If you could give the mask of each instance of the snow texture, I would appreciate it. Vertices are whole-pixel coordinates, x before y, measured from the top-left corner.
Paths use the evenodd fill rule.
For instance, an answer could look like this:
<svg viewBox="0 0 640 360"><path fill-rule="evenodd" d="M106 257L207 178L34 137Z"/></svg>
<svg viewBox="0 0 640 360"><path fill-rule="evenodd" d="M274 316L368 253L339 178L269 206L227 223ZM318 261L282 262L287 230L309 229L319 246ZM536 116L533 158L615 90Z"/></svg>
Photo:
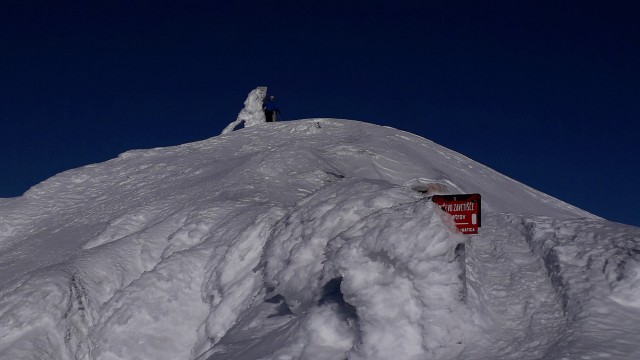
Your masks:
<svg viewBox="0 0 640 360"><path fill-rule="evenodd" d="M229 124L222 132L222 134L226 134L235 130L237 126L244 125L244 127L249 127L266 122L266 120L262 105L267 92L267 87L258 87L250 92L244 103L244 107L239 114L236 120Z"/></svg>
<svg viewBox="0 0 640 360"><path fill-rule="evenodd" d="M199 142L174 147L129 151L110 161L63 172L32 188L20 198L0 199L0 359L118 360L159 359L239 360L268 359L640 359L640 229L604 220L504 176L460 154L410 133L355 121L331 119L313 119L263 124L256 107L264 95L258 88L251 93L239 118L247 128ZM428 199L429 194L481 193L483 225L478 236L465 236L456 231L451 218Z"/></svg>

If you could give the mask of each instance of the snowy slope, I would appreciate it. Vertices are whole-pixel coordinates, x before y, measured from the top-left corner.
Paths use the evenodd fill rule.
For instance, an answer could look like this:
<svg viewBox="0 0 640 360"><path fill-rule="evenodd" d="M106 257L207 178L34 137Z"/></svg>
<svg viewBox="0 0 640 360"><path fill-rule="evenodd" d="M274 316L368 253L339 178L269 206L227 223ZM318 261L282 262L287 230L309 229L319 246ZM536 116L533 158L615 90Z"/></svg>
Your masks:
<svg viewBox="0 0 640 360"><path fill-rule="evenodd" d="M131 151L111 161L64 172L32 188L22 198L0 200L0 359L519 359L640 358L640 229L607 221L530 188L446 148L409 133L355 121L314 119L258 125L185 146ZM450 219L415 189L429 189L430 193L479 192L483 197L483 228L472 238L456 233ZM466 257L454 249L465 242Z"/></svg>

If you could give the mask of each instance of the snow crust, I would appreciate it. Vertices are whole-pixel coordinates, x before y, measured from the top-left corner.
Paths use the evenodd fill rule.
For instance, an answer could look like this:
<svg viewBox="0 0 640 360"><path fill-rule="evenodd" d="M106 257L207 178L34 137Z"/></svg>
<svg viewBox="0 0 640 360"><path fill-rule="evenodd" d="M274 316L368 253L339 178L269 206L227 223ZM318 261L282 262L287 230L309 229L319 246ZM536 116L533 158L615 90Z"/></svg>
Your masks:
<svg viewBox="0 0 640 360"><path fill-rule="evenodd" d="M183 146L130 151L110 161L64 172L30 189L22 198L0 200L0 359L342 359L640 359L640 229L610 222L519 183L453 151L409 133L355 121L331 119L310 119L289 122L252 124L247 128ZM482 193L483 225L479 235L468 237L457 233L450 217L429 201L425 194ZM245 105L252 109L261 94L255 92Z"/></svg>

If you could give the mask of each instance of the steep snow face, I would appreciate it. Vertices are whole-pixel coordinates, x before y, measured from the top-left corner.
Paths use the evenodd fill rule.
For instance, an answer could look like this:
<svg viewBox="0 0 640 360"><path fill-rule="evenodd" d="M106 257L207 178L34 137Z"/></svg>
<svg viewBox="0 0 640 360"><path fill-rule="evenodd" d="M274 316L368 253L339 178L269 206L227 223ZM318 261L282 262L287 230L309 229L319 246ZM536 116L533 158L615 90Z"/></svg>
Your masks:
<svg viewBox="0 0 640 360"><path fill-rule="evenodd" d="M0 359L425 359L635 358L640 357L636 324L640 321L640 244L640 229L609 222L530 188L435 143L395 129L346 120L314 119L259 125L180 147L130 151L111 161L64 172L32 188L21 198L0 200ZM483 194L483 228L472 238L457 233L450 218L418 191L433 193L477 192Z"/></svg>

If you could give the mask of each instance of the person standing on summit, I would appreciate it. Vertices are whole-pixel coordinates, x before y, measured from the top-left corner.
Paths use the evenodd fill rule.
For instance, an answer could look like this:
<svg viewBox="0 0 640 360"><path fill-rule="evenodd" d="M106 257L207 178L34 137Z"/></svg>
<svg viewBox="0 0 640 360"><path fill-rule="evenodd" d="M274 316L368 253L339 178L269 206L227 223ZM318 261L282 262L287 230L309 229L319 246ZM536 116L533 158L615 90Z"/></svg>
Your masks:
<svg viewBox="0 0 640 360"><path fill-rule="evenodd" d="M280 115L280 111L278 107L275 102L275 96L271 95L263 103L263 108L265 115L266 122L276 122L276 118Z"/></svg>

